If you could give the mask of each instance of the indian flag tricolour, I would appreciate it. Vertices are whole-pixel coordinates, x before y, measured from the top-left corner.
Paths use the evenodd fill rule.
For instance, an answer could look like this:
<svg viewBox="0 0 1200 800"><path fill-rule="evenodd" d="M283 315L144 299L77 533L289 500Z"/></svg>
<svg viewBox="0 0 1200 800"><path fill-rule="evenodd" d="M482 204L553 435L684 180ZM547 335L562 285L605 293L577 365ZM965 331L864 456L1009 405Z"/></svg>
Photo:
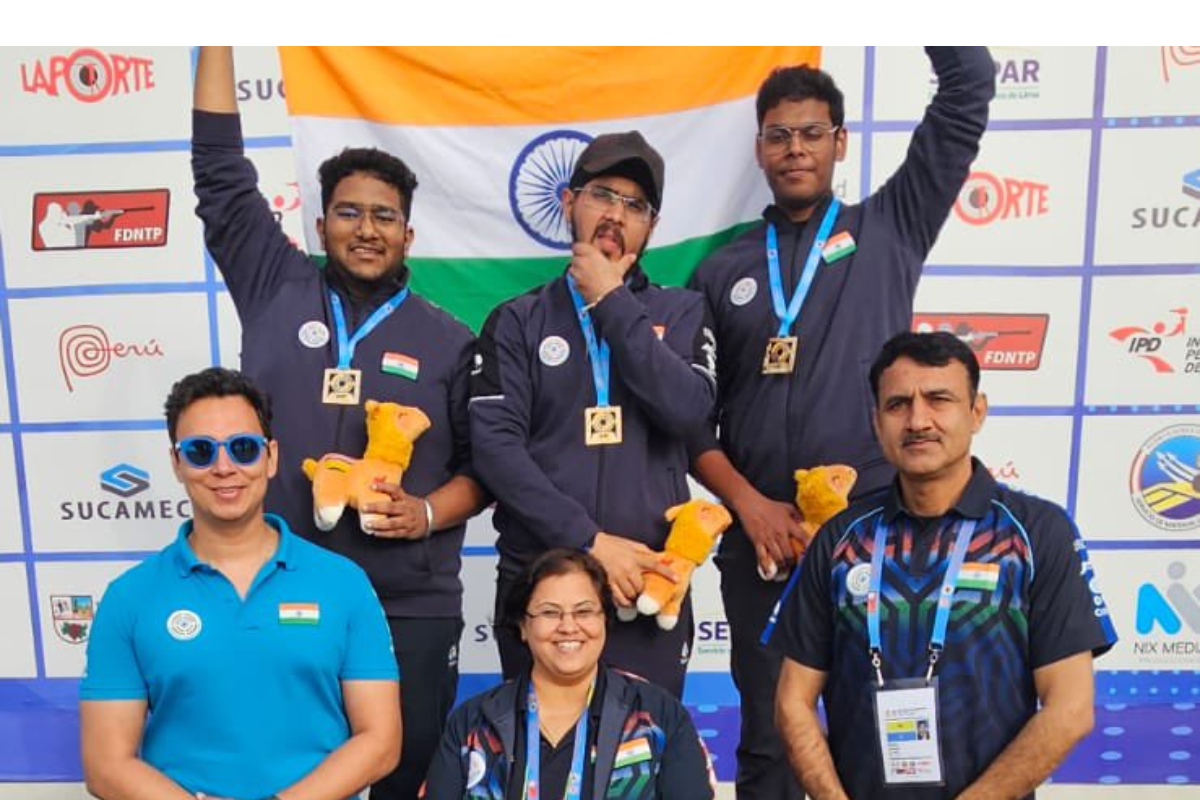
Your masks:
<svg viewBox="0 0 1200 800"><path fill-rule="evenodd" d="M281 48L307 232L321 208L315 170L322 161L348 146L376 146L401 157L419 177L411 223L416 233L411 260L414 288L477 328L494 305L560 273L569 258L570 234L559 201L578 153L598 134L636 129L665 157L666 177L661 216L644 263L655 281L682 284L702 257L758 216L770 197L754 158L755 92L774 66L819 62L818 47L730 48L442 48L394 47L390 48ZM310 238L309 251L319 253L319 242Z"/></svg>
<svg viewBox="0 0 1200 800"><path fill-rule="evenodd" d="M312 602L280 602L278 608L278 619L280 624L303 624L314 625L319 624L320 616L319 604Z"/></svg>

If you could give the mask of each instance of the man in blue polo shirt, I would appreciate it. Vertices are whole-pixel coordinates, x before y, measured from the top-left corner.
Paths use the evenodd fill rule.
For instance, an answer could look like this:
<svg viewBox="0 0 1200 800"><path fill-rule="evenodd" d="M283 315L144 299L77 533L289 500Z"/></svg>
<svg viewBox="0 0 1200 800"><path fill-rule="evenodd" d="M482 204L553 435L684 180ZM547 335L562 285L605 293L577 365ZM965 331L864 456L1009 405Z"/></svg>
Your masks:
<svg viewBox="0 0 1200 800"><path fill-rule="evenodd" d="M860 798L919 800L1029 797L1091 728L1093 719L1093 660L1117 640L1081 539L1071 519L1059 506L996 483L986 468L970 455L971 440L986 418L987 400L978 390L979 366L973 352L953 335L901 333L886 343L871 369L875 431L885 456L898 472L895 483L856 502L820 529L769 627L770 644L785 656L776 699L776 718L796 777L813 800ZM817 697L823 695L829 728L827 741L816 714Z"/></svg>
<svg viewBox="0 0 1200 800"><path fill-rule="evenodd" d="M187 800L199 795L237 799L343 800L395 768L400 750L398 672L383 611L364 573L352 562L295 536L282 518L262 512L266 487L278 468L278 445L271 437L269 401L245 376L233 371L213 367L180 380L165 403L173 469L192 502L194 520L183 525L174 543L115 580L106 591L89 640L87 670L81 686L82 757L88 790L105 799L148 798Z"/></svg>

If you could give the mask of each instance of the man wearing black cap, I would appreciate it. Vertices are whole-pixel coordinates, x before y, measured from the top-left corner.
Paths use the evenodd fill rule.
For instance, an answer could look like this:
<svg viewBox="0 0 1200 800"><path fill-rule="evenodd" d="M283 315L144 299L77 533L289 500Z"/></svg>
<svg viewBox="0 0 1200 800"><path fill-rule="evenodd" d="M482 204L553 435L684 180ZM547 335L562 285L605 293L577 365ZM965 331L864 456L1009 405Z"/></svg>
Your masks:
<svg viewBox="0 0 1200 800"><path fill-rule="evenodd" d="M685 435L704 424L714 401L715 346L701 296L688 290L663 288L650 283L638 263L658 218L664 177L663 159L637 132L599 135L580 156L561 203L573 230L572 258L563 276L500 306L489 317L480 336L470 410L473 464L498 501L493 522L500 535L496 609L501 608L520 568L544 549L559 546L587 549L605 565L618 606L631 609L641 589L643 569L674 576L654 558L668 534L663 512L688 498ZM611 665L634 672L680 695L691 649L692 621L689 601L674 631L661 631L650 617L615 624L609 631L604 657ZM505 678L525 673L530 654L513 635L496 631ZM563 617L564 654L571 652L571 628L583 635L571 617Z"/></svg>

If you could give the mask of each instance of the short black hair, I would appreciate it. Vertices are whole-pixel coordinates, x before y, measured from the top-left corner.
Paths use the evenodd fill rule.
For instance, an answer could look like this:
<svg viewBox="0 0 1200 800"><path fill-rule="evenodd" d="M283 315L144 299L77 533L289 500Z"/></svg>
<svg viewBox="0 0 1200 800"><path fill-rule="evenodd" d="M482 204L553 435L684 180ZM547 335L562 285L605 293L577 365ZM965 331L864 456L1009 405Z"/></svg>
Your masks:
<svg viewBox="0 0 1200 800"><path fill-rule="evenodd" d="M345 178L356 173L364 173L396 188L399 194L405 221L410 220L413 198L418 182L415 174L401 159L376 148L345 148L339 154L328 159L321 164L318 171L322 197L322 213L327 214L336 187Z"/></svg>
<svg viewBox="0 0 1200 800"><path fill-rule="evenodd" d="M495 626L514 632L519 631L520 625L525 617L529 601L541 581L547 578L581 572L588 577L596 590L605 613L606 622L610 622L615 614L615 605L605 569L596 558L585 552L563 548L554 548L541 554L521 571L504 602L500 617Z"/></svg>
<svg viewBox="0 0 1200 800"><path fill-rule="evenodd" d="M955 335L944 331L917 333L905 331L891 338L885 343L870 369L869 378L873 395L877 405L879 398L879 383L882 373L900 358L907 357L918 364L926 366L943 367L954 361L960 362L967 371L970 384L970 398L973 402L977 394L980 381L980 369L978 361L972 349Z"/></svg>
<svg viewBox="0 0 1200 800"><path fill-rule="evenodd" d="M271 424L272 415L270 397L241 372L220 367L212 367L183 377L174 384L166 400L164 407L168 432L172 444L176 443L176 431L179 418L183 411L198 400L213 397L242 396L256 412L264 437L272 439Z"/></svg>
<svg viewBox="0 0 1200 800"><path fill-rule="evenodd" d="M810 98L828 103L832 124L840 128L844 122L844 96L830 75L822 70L803 65L775 68L761 85L757 94L756 105L758 127L761 130L766 113L785 101L799 102Z"/></svg>

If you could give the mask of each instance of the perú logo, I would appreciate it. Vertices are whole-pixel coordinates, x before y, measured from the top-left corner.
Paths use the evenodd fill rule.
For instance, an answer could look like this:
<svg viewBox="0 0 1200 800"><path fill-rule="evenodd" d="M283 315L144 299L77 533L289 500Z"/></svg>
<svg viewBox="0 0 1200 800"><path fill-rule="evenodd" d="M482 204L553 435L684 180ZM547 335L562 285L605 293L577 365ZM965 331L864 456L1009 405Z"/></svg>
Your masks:
<svg viewBox="0 0 1200 800"><path fill-rule="evenodd" d="M538 243L555 250L569 250L572 242L570 223L565 216L561 198L563 190L569 188L569 183L577 157L592 142L592 137L582 132L570 130L554 130L538 136L526 145L518 155L510 172L509 197L511 212L522 229Z"/></svg>
<svg viewBox="0 0 1200 800"><path fill-rule="evenodd" d="M1160 55L1163 81L1167 83L1171 82L1171 70L1192 67L1200 65L1200 46L1161 46Z"/></svg>
<svg viewBox="0 0 1200 800"><path fill-rule="evenodd" d="M20 65L21 87L25 93L58 97L64 89L75 100L86 103L95 103L112 96L155 89L153 66L153 60L145 57L117 54L108 54L92 48L83 48L64 56L60 55Z"/></svg>
<svg viewBox="0 0 1200 800"><path fill-rule="evenodd" d="M73 378L88 378L103 374L108 370L114 359L163 357L164 353L161 346L154 338L142 344L111 342L105 330L98 326L85 324L68 327L61 332L59 338L59 350L60 368L69 391L74 392Z"/></svg>
<svg viewBox="0 0 1200 800"><path fill-rule="evenodd" d="M1027 180L1000 176L984 171L974 171L969 174L954 205L954 213L964 222L973 226L983 226L1002 220L1045 216L1049 213L1048 202L1048 184Z"/></svg>
<svg viewBox="0 0 1200 800"><path fill-rule="evenodd" d="M1127 352L1150 363L1156 373L1175 373L1174 366L1158 354L1163 345L1165 339L1185 336L1188 311L1186 307L1172 309L1168 312L1176 317L1174 323L1163 320L1156 321L1150 327L1136 326L1121 326L1109 332L1109 337L1125 346Z"/></svg>

